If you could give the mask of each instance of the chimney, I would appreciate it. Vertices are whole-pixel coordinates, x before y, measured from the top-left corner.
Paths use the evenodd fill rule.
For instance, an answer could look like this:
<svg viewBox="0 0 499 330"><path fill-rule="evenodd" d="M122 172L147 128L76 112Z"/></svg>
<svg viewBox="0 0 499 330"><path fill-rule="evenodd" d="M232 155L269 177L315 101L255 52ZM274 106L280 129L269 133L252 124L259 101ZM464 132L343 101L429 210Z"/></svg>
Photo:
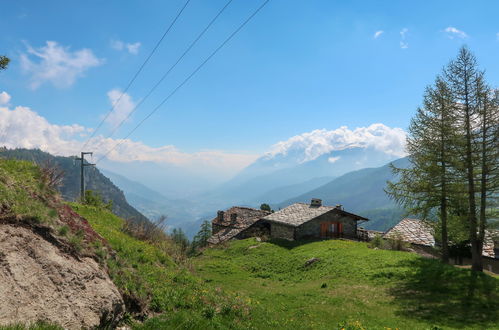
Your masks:
<svg viewBox="0 0 499 330"><path fill-rule="evenodd" d="M223 222L224 218L224 211L218 211L217 214L217 218L218 222Z"/></svg>
<svg viewBox="0 0 499 330"><path fill-rule="evenodd" d="M342 204L337 204L335 207L336 209L343 210L343 208Z"/></svg>
<svg viewBox="0 0 499 330"><path fill-rule="evenodd" d="M230 218L232 223L235 223L237 220L237 213L232 213L231 215L230 213Z"/></svg>
<svg viewBox="0 0 499 330"><path fill-rule="evenodd" d="M314 207L318 207L322 206L322 201L321 199L313 198L311 199L311 203L310 205Z"/></svg>

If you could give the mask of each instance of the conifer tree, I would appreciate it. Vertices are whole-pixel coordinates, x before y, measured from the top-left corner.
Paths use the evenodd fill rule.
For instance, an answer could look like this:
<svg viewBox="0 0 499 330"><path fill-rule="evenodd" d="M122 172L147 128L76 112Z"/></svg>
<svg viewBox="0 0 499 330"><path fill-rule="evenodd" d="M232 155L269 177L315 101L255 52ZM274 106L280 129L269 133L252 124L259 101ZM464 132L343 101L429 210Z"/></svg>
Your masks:
<svg viewBox="0 0 499 330"><path fill-rule="evenodd" d="M424 96L423 107L419 108L409 127L409 135L407 139L407 149L411 166L405 169L396 168L392 166L392 170L397 174L399 179L398 183L388 182L387 193L410 213L419 215L427 220L437 210L440 226L439 230L442 247L442 261L448 262L449 257L447 224L454 180L452 171L453 161L453 150L455 130L452 110L454 101L448 85L441 77L437 77L434 85L427 87Z"/></svg>
<svg viewBox="0 0 499 330"><path fill-rule="evenodd" d="M0 71L7 69L8 65L10 61L11 60L7 57L2 55L0 55Z"/></svg>
<svg viewBox="0 0 499 330"><path fill-rule="evenodd" d="M468 210L467 215L472 258L472 269L476 271L483 271L481 254L483 243L478 232L479 228L477 213L477 208L480 204L480 199L477 204L477 175L480 171L479 165L481 161L480 148L478 141L480 136L480 108L483 107L484 95L487 94L484 82L484 73L478 69L476 58L466 47L462 47L456 59L451 61L444 70L444 76L451 89L455 101L453 109L457 125L457 131L460 137L456 142L456 154L458 158L456 169L459 177L463 179Z"/></svg>
<svg viewBox="0 0 499 330"><path fill-rule="evenodd" d="M191 247L193 251L193 252L198 249L205 247L208 245L208 239L211 237L212 233L211 222L206 220L201 224L199 232L194 236Z"/></svg>

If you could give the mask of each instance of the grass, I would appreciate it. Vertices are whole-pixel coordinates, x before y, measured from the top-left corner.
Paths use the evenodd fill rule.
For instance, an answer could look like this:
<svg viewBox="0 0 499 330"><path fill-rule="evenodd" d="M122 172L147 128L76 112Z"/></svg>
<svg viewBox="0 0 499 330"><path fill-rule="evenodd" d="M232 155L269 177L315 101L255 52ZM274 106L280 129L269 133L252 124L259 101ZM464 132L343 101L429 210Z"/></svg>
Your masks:
<svg viewBox="0 0 499 330"><path fill-rule="evenodd" d="M35 323L28 325L20 324L16 324L5 326L0 326L0 330L63 330L63 328L57 325L52 324L44 321L39 321Z"/></svg>
<svg viewBox="0 0 499 330"><path fill-rule="evenodd" d="M414 254L405 252L369 249L365 243L337 240L314 242L258 242L253 239L231 242L227 249L207 249L202 256L194 259L197 274L211 285L220 286L226 291L239 293L251 307L251 314L244 326L256 328L345 329L446 329L450 328L485 329L499 329L499 279L442 264L436 260L424 259ZM307 267L304 263L312 257L320 260Z"/></svg>
<svg viewBox="0 0 499 330"><path fill-rule="evenodd" d="M45 184L39 167L32 163L25 161L10 160L0 159L0 215L3 217L8 217L24 219L28 219L35 222L46 223L50 221L57 216L57 212L46 204L46 202L50 196L53 196L55 192Z"/></svg>
<svg viewBox="0 0 499 330"><path fill-rule="evenodd" d="M140 317L142 312L161 313L161 317L148 320L142 324L133 324L134 328L156 329L177 327L181 329L190 328L194 329L205 328L230 328L244 317L247 307L237 294L228 294L205 283L191 273L185 266L176 264L168 254L160 247L131 237L122 230L124 222L121 218L117 217L105 209L71 203L72 208L87 219L95 231L105 238L116 253L114 257L106 258L111 278L123 294L130 311L136 313L135 317Z"/></svg>

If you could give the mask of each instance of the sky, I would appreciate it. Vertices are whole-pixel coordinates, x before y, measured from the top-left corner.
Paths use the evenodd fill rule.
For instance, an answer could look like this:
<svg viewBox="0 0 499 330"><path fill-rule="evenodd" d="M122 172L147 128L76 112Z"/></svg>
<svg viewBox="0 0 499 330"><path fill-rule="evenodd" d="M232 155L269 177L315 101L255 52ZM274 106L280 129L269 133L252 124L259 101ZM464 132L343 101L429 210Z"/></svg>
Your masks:
<svg viewBox="0 0 499 330"><path fill-rule="evenodd" d="M492 86L499 86L499 42L498 1L391 1L271 0L256 16L161 107L108 156L115 161L147 160L191 167L209 167L231 175L267 152L271 152L291 141L322 141L333 132L346 132L345 137L373 127L399 139L421 102L424 89L464 44L475 53ZM53 153L68 155L79 153L85 139L95 134L87 149L104 156L139 123L201 63L261 4L264 0L233 0L206 33L157 89L117 131L111 138L106 138L141 100L227 2L227 0L191 0L126 94L122 92L184 4L185 0L115 1L4 1L0 13L0 52L13 60L7 70L0 73L0 145L41 148ZM119 103L97 132L93 132L119 98ZM361 136L370 140L370 133Z"/></svg>

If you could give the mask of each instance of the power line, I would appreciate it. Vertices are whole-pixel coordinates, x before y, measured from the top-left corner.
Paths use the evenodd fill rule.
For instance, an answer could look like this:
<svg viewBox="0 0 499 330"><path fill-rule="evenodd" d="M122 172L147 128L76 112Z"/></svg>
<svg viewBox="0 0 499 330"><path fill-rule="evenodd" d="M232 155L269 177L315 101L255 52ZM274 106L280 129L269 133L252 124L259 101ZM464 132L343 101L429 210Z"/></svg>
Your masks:
<svg viewBox="0 0 499 330"><path fill-rule="evenodd" d="M158 41L155 46L146 59L139 68L124 90L119 97L117 101L113 103L112 107L96 128L91 135L86 141L82 148L83 151L92 138L114 110L121 100L123 96L128 90L141 72L152 56L156 51L164 39L170 31L185 9L191 0L187 0L183 6L179 11L162 36Z"/></svg>
<svg viewBox="0 0 499 330"><path fill-rule="evenodd" d="M122 139L122 141L117 144L97 160L96 164L98 163L115 149L119 146L139 127L149 118L165 103L182 87L221 49L252 19L261 9L265 7L270 0L265 0L242 24L211 53L190 75L185 79L157 106L143 119Z"/></svg>
<svg viewBox="0 0 499 330"><path fill-rule="evenodd" d="M144 98L142 98L139 102L118 125L114 128L110 134L106 136L106 139L114 135L123 124L130 118L132 114L136 112L138 109L144 102L156 89L164 80L170 73L186 55L195 45L208 30L218 18L230 4L234 0L229 0L219 11L214 17L195 39L191 43L189 46L171 67L167 71L161 78L149 91ZM97 149L101 146L103 142L102 142L95 148Z"/></svg>

